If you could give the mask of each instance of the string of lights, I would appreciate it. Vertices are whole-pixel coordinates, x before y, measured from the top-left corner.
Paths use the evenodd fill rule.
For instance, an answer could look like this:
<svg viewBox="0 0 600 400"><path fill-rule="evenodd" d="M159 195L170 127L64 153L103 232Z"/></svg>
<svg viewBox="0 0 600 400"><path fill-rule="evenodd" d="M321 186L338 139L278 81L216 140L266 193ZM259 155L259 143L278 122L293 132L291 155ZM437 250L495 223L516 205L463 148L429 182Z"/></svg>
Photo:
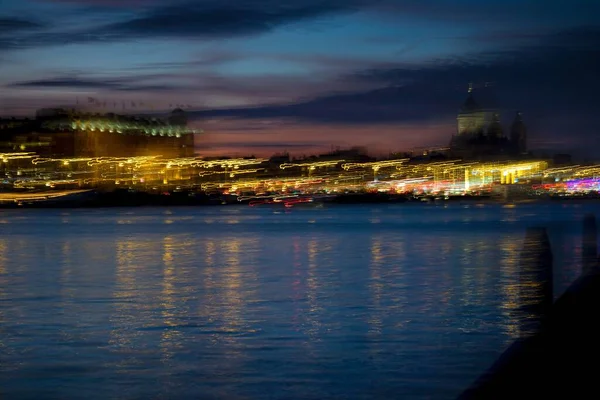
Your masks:
<svg viewBox="0 0 600 400"><path fill-rule="evenodd" d="M390 191L400 193L457 193L489 189L494 185L527 184L539 191L595 190L600 174L600 165L548 168L548 162L535 160L522 161L468 162L457 160L426 162L412 162L407 158L369 162L347 162L343 160L285 163L273 166L266 158L245 158L208 160L198 157L167 158L157 155L126 157L100 157L44 158L33 152L16 152L12 153L0 153L0 172L4 175L3 186L16 189L33 188L86 188L98 186L129 185L138 188L170 185L192 187L205 191L216 190L230 193L253 192L328 192L356 190ZM282 176L276 171L285 171ZM561 186L562 182L573 182Z"/></svg>

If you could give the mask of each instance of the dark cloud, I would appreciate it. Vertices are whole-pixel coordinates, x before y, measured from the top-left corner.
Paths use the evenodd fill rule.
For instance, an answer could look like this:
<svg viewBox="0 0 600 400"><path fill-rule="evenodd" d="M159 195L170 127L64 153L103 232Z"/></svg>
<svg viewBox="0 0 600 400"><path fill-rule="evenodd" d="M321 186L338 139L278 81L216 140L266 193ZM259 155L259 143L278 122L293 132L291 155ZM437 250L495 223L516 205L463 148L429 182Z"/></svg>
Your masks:
<svg viewBox="0 0 600 400"><path fill-rule="evenodd" d="M381 124L452 120L466 95L467 82L475 82L474 96L484 106L497 108L504 116L505 127L510 121L517 109L523 111L532 130L533 138L541 145L545 142L549 144L566 135L575 145L600 139L600 124L596 116L600 95L600 29L589 27L553 34L538 41L537 45L499 52L475 54L465 58L445 60L419 67L383 68L366 70L346 77L349 82L369 82L381 89L338 95L326 95L300 103L249 108L204 111L197 114L199 118L212 117L266 118L289 117L314 123L353 124Z"/></svg>
<svg viewBox="0 0 600 400"><path fill-rule="evenodd" d="M0 35L10 34L21 31L36 29L41 28L43 25L37 22L25 19L18 18L0 17Z"/></svg>
<svg viewBox="0 0 600 400"><path fill-rule="evenodd" d="M562 18L575 16L580 20L595 21L594 17L600 10L600 4L595 0L571 0L567 7L564 0L546 0L542 3L538 0L477 1L469 0L431 0L426 2L418 0L288 0L284 2L273 0L240 0L232 1L210 0L171 0L168 6L159 6L161 0L43 0L50 3L63 3L89 7L138 10L152 8L149 12L141 17L130 20L135 24L130 28L135 31L139 29L146 30L148 26L162 21L186 25L190 24L190 28L184 28L185 33L195 29L202 34L206 34L201 24L228 26L236 31L238 24L248 27L253 33L255 28L262 30L283 23L305 18L310 18L333 12L343 12L360 9L377 11L381 14L393 17L400 15L429 20L448 20L448 16L452 15L452 20L461 22L502 25L506 21L521 21L533 18L558 20Z"/></svg>
<svg viewBox="0 0 600 400"><path fill-rule="evenodd" d="M169 70L176 69L204 68L206 67L210 68L234 61L243 60L245 56L239 52L228 51L211 49L204 51L193 61L175 62L162 62L146 63L135 66L133 69L137 70L160 69L164 70L165 69Z"/></svg>
<svg viewBox="0 0 600 400"><path fill-rule="evenodd" d="M486 82L494 82L492 87L481 94L486 96L488 92L495 92L500 106L512 105L523 109L540 106L548 106L553 102L564 105L569 109L576 107L580 110L590 111L596 107L600 86L600 79L597 73L600 64L600 28L581 28L547 36L533 46L492 53L482 53L461 59L444 61L430 67L414 69L376 69L360 73L357 77L375 82L403 85L407 88L420 89L420 96L435 99L442 93L456 92L456 87L471 81L479 82L481 86Z"/></svg>
<svg viewBox="0 0 600 400"><path fill-rule="evenodd" d="M36 88L73 88L96 89L114 89L119 88L122 84L113 82L109 80L100 80L96 81L90 80L84 80L76 78L53 78L51 79L44 79L19 82L9 85L9 86L13 87Z"/></svg>
<svg viewBox="0 0 600 400"><path fill-rule="evenodd" d="M145 82L152 79L150 75L146 77L130 78L97 79L70 77L63 77L26 81L13 83L8 87L33 88L64 89L85 89L125 91L148 91L153 92L176 91L182 92L184 87L173 85L150 84Z"/></svg>
<svg viewBox="0 0 600 400"><path fill-rule="evenodd" d="M225 2L216 1L187 2L155 9L137 18L108 26L100 31L99 35L155 36L178 37L227 37L260 33L269 31L280 25L305 19L313 18L337 12L350 11L353 1L332 0L328 1L291 1L281 2L277 0L245 1Z"/></svg>
<svg viewBox="0 0 600 400"><path fill-rule="evenodd" d="M63 3L79 5L83 6L100 7L115 7L119 8L137 6L154 3L158 2L160 0L45 0L46 2L53 3Z"/></svg>
<svg viewBox="0 0 600 400"><path fill-rule="evenodd" d="M435 107L430 96L422 96L418 88L410 87L391 87L362 92L346 94L323 96L305 102L292 104L199 111L194 114L200 118L209 117L273 118L294 117L305 121L347 124L364 124L418 121L446 116L453 112L453 108L442 110L443 107ZM451 99L456 101L456 91L452 93L442 94L442 98L437 99L438 103L451 103ZM442 115L435 111L445 111Z"/></svg>
<svg viewBox="0 0 600 400"><path fill-rule="evenodd" d="M9 48L31 47L75 43L90 43L153 38L226 38L261 34L287 24L358 11L376 13L378 18L402 19L411 18L423 21L448 21L448 17L472 27L477 26L481 28L481 35L469 39L478 40L485 38L498 41L519 40L535 36L537 32L524 22L539 20L551 25L559 24L562 18L581 23L594 23L593 17L600 12L600 2L585 0L575 0L567 7L560 1L545 0L542 5L539 0L506 0L501 2L462 0L440 0L425 2L421 0L299 0L239 0L233 1L211 0L172 0L165 5L159 1L125 0L44 0L48 3L60 3L84 6L73 12L72 18L80 14L88 19L96 15L98 23L94 23L92 28L66 31L60 30L31 35L22 35L10 46L0 40L0 47ZM114 9L116 13L106 13L107 8Z"/></svg>
<svg viewBox="0 0 600 400"><path fill-rule="evenodd" d="M303 0L239 0L228 2L217 0L203 0L197 1L183 0L167 6L151 8L138 17L104 27L88 34L101 40L110 38L158 36L163 37L186 37L217 38L241 36L268 32L280 26L304 20L359 11L374 12L380 18L413 18L424 21L448 21L449 16L455 21L459 21L472 27L479 26L485 35L469 36L471 40L493 40L500 41L530 39L540 34L528 25L535 19L556 25L562 19L577 20L578 24L595 23L594 15L600 14L600 2L586 0L574 0L567 8L561 0L546 0L541 7L538 0L507 0L503 2L460 0L440 0L425 2L421 0Z"/></svg>
<svg viewBox="0 0 600 400"><path fill-rule="evenodd" d="M526 109L537 104L544 105L553 100L563 104L569 103L568 108L591 111L597 107L600 90L600 77L597 73L600 67L600 28L582 28L548 36L536 46L500 52L475 54L464 58L444 60L421 66L394 68L383 68L364 70L344 78L349 81L366 81L383 88L350 94L323 96L304 103L242 110L243 117L268 117L280 113L289 116L304 116L321 120L328 114L332 120L364 119L366 122L428 118L441 112L465 94L468 82L475 82L478 96L486 98L495 92L494 106L508 106ZM234 109L214 112L222 115L235 113Z"/></svg>
<svg viewBox="0 0 600 400"><path fill-rule="evenodd" d="M20 40L18 35L26 34L29 32L41 29L44 25L35 21L26 19L9 17L0 17L0 49L5 49L7 50L20 47Z"/></svg>
<svg viewBox="0 0 600 400"><path fill-rule="evenodd" d="M12 49L80 43L98 43L125 40L145 39L154 37L169 38L223 38L258 34L270 31L281 25L342 12L350 12L365 5L364 0L291 0L284 2L277 0L240 0L225 2L220 0L182 1L174 1L168 6L155 6L155 2L141 3L132 0L119 3L108 1L52 1L53 2L71 3L86 6L104 7L112 5L127 9L138 15L125 20L120 16L118 22L112 22L112 14L102 14L101 19L104 23L93 28L65 31L56 30L30 35L21 35L10 42L0 40L0 48ZM94 9L87 9L84 16L88 18L94 14Z"/></svg>

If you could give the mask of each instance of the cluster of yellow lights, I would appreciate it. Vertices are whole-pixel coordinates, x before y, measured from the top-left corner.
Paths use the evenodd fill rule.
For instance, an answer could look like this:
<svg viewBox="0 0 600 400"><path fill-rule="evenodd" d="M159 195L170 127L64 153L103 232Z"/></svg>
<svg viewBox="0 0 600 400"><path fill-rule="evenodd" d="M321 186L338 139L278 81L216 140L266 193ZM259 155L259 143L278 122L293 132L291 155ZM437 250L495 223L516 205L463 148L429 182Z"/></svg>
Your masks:
<svg viewBox="0 0 600 400"><path fill-rule="evenodd" d="M91 157L69 158L36 158L31 161L34 165L54 162L59 163L64 166L68 166L80 162L85 163L89 166L94 166L102 164L119 164L119 166L123 166L126 164L132 164L137 166L157 159L161 156L139 156L137 157Z"/></svg>
<svg viewBox="0 0 600 400"><path fill-rule="evenodd" d="M546 161L512 162L493 162L485 163L454 161L408 164L409 159L401 159L361 163L346 163L342 160L321 161L302 163L287 163L280 165L281 170L296 167L313 171L323 167L339 167L332 171L321 170L320 175L300 176L283 178L271 177L262 180L255 175L266 171L264 163L269 159L230 159L206 160L196 157L168 159L160 156L114 157L42 158L31 152L0 153L7 176L18 176L18 180L13 183L15 187L49 186L71 184L88 185L106 181L150 184L154 182L176 182L187 185L200 185L204 189L215 188L237 190L250 189L258 191L283 191L287 190L312 191L333 190L352 187L364 187L374 177L369 175L369 170L376 172L383 168L393 168L393 172L381 180L391 185L420 183L428 181L427 186L464 183L465 190L481 185L495 183L514 183L523 178L560 173L573 177L600 176L600 165L587 167L572 167L548 170ZM10 169L12 160L30 160L32 165L28 168L16 161ZM237 178L227 182L227 178Z"/></svg>
<svg viewBox="0 0 600 400"><path fill-rule="evenodd" d="M407 157L406 159L390 160L373 162L357 163L346 163L342 165L342 168L347 171L354 169L363 169L370 168L375 171L377 171L382 168L389 167L396 167L405 163L409 161Z"/></svg>
<svg viewBox="0 0 600 400"><path fill-rule="evenodd" d="M222 174L227 175L231 178L233 178L238 175L254 173L260 172L264 170L265 169L243 169L245 170L225 171L205 171L198 173L198 176L202 177Z"/></svg>
<svg viewBox="0 0 600 400"><path fill-rule="evenodd" d="M33 153L2 153L0 156L7 165L12 160L23 158L29 159L33 166L45 168L25 168L15 165L17 169L13 172L20 177L13 185L18 188L42 186L52 187L68 184L91 185L106 181L118 184L125 182L140 183L149 183L159 181L166 183L172 180L183 182L192 180L194 176L199 177L206 177L218 175L225 175L232 178L242 175L257 174L265 168L246 168L264 163L268 159L231 159L205 160L198 158L178 158L170 159L159 156L115 157L42 158ZM29 172L34 174L28 177L22 175ZM185 169L189 167L194 167L196 171ZM79 179L75 180L75 175L79 175Z"/></svg>
<svg viewBox="0 0 600 400"><path fill-rule="evenodd" d="M59 179L55 180L35 179L21 179L14 181L13 186L16 188L22 188L38 186L54 187L55 185L68 184L77 184L80 182L77 180Z"/></svg>
<svg viewBox="0 0 600 400"><path fill-rule="evenodd" d="M129 122L125 121L97 120L76 120L72 121L51 121L44 123L44 128L62 130L66 129L88 131L95 132L93 131L127 134L135 134L142 133L149 136L160 136L175 137L179 138L183 135L197 133L201 133L201 131L193 130L189 130L183 127L175 126L153 126L149 123L133 121Z"/></svg>
<svg viewBox="0 0 600 400"><path fill-rule="evenodd" d="M74 194L81 193L85 193L89 191L89 190L70 190L56 191L41 193L0 193L0 201L8 201L12 202L25 201L31 201L51 199Z"/></svg>
<svg viewBox="0 0 600 400"><path fill-rule="evenodd" d="M139 156L135 157L93 157L71 158L35 158L31 161L34 165L46 163L56 162L65 166L80 162L85 163L89 166L93 166L103 164L117 164L121 167L128 166L132 166L136 168L144 168L154 166L164 166L168 168L180 167L211 168L219 167L226 169L238 169L243 166L259 165L266 161L266 159L229 159L205 161L199 158L186 158L164 159L159 156ZM6 157L6 160L16 158L15 154L22 154L20 153L11 153L12 157ZM22 153L28 154L28 158L36 157L34 153Z"/></svg>
<svg viewBox="0 0 600 400"><path fill-rule="evenodd" d="M546 169L543 174L544 178L562 178L567 180L572 179L592 178L596 178L600 176L600 165L584 166L576 165L571 166L556 168Z"/></svg>
<svg viewBox="0 0 600 400"><path fill-rule="evenodd" d="M534 161L530 162L521 162L513 163L509 162L501 163L487 163L478 165L471 170L473 174L499 173L503 175L513 174L517 173L522 176L527 176L523 174L528 172L532 174L539 173L548 167L548 163L544 161Z"/></svg>
<svg viewBox="0 0 600 400"><path fill-rule="evenodd" d="M600 176L600 165L595 165L593 166L581 167L575 170L572 175L577 178L589 178L596 177Z"/></svg>
<svg viewBox="0 0 600 400"><path fill-rule="evenodd" d="M263 159L258 158L256 159L229 159L209 161L203 161L197 165L197 167L210 168L218 167L225 168L238 168L242 166L258 165L269 160Z"/></svg>
<svg viewBox="0 0 600 400"><path fill-rule="evenodd" d="M362 187L362 175L346 175L344 176L322 176L304 177L282 178L252 179L240 180L233 182L206 182L200 185L203 190L220 189L227 189L231 191L243 191L247 190L276 192L291 189L306 191L331 190L347 188L358 188Z"/></svg>
<svg viewBox="0 0 600 400"><path fill-rule="evenodd" d="M545 169L543 177L551 177L559 175L570 174L574 173L574 171L576 171L581 167L578 165L572 165L574 166L562 167Z"/></svg>
<svg viewBox="0 0 600 400"><path fill-rule="evenodd" d="M465 169L478 163L466 163L459 161L448 161L446 162L437 162L412 165L400 165L396 167L397 172L391 175L392 178L401 177L418 177L437 176L441 174L445 174L454 173Z"/></svg>
<svg viewBox="0 0 600 400"><path fill-rule="evenodd" d="M236 181L235 183L229 182L206 182L201 184L201 189L230 188L233 186L240 188L251 188L255 189L261 187L274 187L287 186L293 183L302 182L315 182L316 178L301 178L295 177L293 178L277 178L255 179L251 179Z"/></svg>
<svg viewBox="0 0 600 400"><path fill-rule="evenodd" d="M322 161L318 162L300 163L285 163L280 165L280 169L286 169L296 167L307 168L310 170L315 170L316 168L327 167L332 167L336 166L341 163L345 162L345 160L334 160L332 161Z"/></svg>
<svg viewBox="0 0 600 400"><path fill-rule="evenodd" d="M33 158L37 156L35 153L29 152L23 152L19 153L0 153L0 159L5 163L9 161L9 160L24 159L29 159Z"/></svg>
<svg viewBox="0 0 600 400"><path fill-rule="evenodd" d="M259 165L269 160L262 158L242 159L230 159L208 160L204 160L201 158L178 158L159 161L166 165L166 168L181 167L205 168L209 169L218 167L224 169L238 169L245 166Z"/></svg>
<svg viewBox="0 0 600 400"><path fill-rule="evenodd" d="M200 158L177 158L173 159L154 159L144 165L146 167L153 165L164 165L166 169L181 168L201 168L205 169L220 168L230 170L237 170L241 167L253 166L254 165L259 165L268 160L264 159L226 159L206 161Z"/></svg>

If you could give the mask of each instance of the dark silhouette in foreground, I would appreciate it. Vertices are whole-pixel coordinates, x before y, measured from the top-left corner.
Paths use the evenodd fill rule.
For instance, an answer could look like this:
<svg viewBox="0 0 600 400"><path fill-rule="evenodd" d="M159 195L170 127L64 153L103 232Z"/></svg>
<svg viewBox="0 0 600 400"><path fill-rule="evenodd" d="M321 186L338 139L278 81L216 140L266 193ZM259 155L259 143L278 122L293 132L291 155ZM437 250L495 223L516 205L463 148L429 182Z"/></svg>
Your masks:
<svg viewBox="0 0 600 400"><path fill-rule="evenodd" d="M535 228L528 230L521 260L521 287L530 292L521 298L527 299L521 307L527 317L524 323L535 329L533 335L518 340L468 389L458 397L462 400L470 399L571 398L598 398L598 372L597 363L600 358L600 326L597 320L600 309L600 269L597 257L597 234L595 216L587 215L583 223L582 260L583 270L581 275L556 302L552 303L552 251L544 228Z"/></svg>

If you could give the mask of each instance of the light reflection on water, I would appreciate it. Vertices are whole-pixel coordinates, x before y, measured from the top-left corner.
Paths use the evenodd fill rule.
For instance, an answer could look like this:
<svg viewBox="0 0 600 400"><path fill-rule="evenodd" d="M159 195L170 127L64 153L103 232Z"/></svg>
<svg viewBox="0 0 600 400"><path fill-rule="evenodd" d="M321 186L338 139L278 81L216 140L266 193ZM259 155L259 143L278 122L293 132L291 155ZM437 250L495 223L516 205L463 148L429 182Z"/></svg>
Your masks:
<svg viewBox="0 0 600 400"><path fill-rule="evenodd" d="M489 365L510 342L522 334L519 322L519 256L526 226L547 225L554 251L557 295L580 271L581 216L600 207L590 204L533 204L504 208L500 206L413 205L277 210L266 208L206 208L71 210L5 210L0 232L0 393L9 398L247 398L359 398L452 398Z"/></svg>

